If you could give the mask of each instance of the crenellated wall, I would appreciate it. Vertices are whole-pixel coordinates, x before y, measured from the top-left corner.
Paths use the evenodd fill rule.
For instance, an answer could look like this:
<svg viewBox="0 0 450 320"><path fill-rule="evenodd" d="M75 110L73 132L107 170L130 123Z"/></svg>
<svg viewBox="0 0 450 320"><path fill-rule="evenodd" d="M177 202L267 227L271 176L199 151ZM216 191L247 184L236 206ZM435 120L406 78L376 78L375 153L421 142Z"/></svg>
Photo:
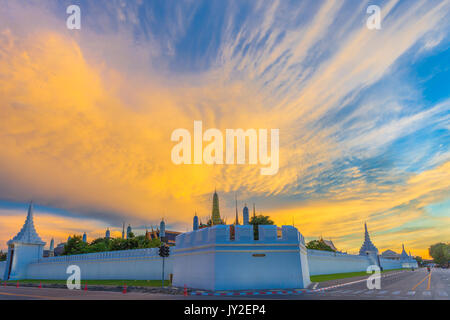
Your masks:
<svg viewBox="0 0 450 320"><path fill-rule="evenodd" d="M254 240L253 233L253 226L249 225L235 226L235 237L231 240L230 233L230 226L220 225L209 228L206 228L182 234L176 237L176 246L174 258L174 285L182 287L185 285L191 288L210 290L229 290L287 288L305 288L310 282L307 264L303 263L306 259L306 249L304 245L304 237L293 226L282 226L282 237L277 238L277 227L272 225L259 226L259 240Z"/></svg>
<svg viewBox="0 0 450 320"><path fill-rule="evenodd" d="M41 258L38 262L33 263L28 266L26 278L31 279L50 279L54 280L67 279L69 275L66 272L68 266L72 265L76 265L81 268L81 280L106 280L111 279L126 280L130 279L141 280L154 280L161 279L162 273L162 259L159 255L159 248L152 248L150 249L143 249L103 252L97 253ZM165 258L165 279L169 279L169 275L173 270L173 257Z"/></svg>

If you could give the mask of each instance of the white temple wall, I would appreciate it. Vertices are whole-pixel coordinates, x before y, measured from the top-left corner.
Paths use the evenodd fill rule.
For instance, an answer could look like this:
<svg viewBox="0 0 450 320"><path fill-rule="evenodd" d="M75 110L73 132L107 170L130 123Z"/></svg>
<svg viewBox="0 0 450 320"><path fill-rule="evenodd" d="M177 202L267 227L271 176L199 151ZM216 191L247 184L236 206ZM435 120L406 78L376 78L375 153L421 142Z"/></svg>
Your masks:
<svg viewBox="0 0 450 320"><path fill-rule="evenodd" d="M159 255L159 248L153 248L149 249L142 249L106 252L88 254L65 256L42 258L39 262L30 264L27 270L27 279L40 279L63 280L68 278L69 274L66 273L67 267L71 265L76 265L80 267L81 273L81 280L160 280L162 276L162 259ZM165 280L169 279L169 274L173 273L173 258L169 257L165 259Z"/></svg>
<svg viewBox="0 0 450 320"><path fill-rule="evenodd" d="M5 271L6 267L6 261L0 261L0 281L3 277L3 275Z"/></svg>
<svg viewBox="0 0 450 320"><path fill-rule="evenodd" d="M18 280L26 278L27 273L26 272L28 264L38 261L43 254L43 245L30 244L20 243L14 243L14 250L9 280ZM10 249L8 254L10 256Z"/></svg>
<svg viewBox="0 0 450 320"><path fill-rule="evenodd" d="M394 260L390 259L380 258L381 266L382 266L384 270L399 269L403 268L399 260Z"/></svg>
<svg viewBox="0 0 450 320"><path fill-rule="evenodd" d="M307 253L308 263L310 275L322 275L329 274L342 273L366 271L368 266L372 264L369 259L365 256L345 254L332 252L328 251L323 251L307 249Z"/></svg>
<svg viewBox="0 0 450 320"><path fill-rule="evenodd" d="M308 270L302 263L306 257L306 250L303 236L292 226L282 226L282 238L277 238L277 226L259 226L259 240L253 240L253 227L248 225L235 226L235 239L230 239L230 226L219 225L210 228L189 232L177 236L174 258L174 286L187 287L198 289L214 290L274 289L307 287L310 283Z"/></svg>

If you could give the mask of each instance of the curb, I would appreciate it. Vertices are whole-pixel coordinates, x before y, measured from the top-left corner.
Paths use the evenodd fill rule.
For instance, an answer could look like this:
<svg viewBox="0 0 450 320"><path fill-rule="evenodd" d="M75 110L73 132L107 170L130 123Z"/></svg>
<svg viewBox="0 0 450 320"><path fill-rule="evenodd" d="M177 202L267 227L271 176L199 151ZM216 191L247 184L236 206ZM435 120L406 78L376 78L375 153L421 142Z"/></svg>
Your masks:
<svg viewBox="0 0 450 320"><path fill-rule="evenodd" d="M179 295L183 295L183 290L175 287L162 289L161 288L151 287L127 286L127 292L132 292L153 293L158 294ZM100 291L119 292L123 292L124 286L112 286L90 285L88 283L88 291ZM60 289L66 289L68 290L66 285L56 284L43 284L39 288L39 284L31 283L20 283L21 287L35 288ZM6 287L16 287L16 283L6 283ZM84 290L84 283L81 283L81 287L80 291ZM0 288L4 286L3 282Z"/></svg>
<svg viewBox="0 0 450 320"><path fill-rule="evenodd" d="M194 291L188 295L195 296L238 296L261 295L290 295L294 294L315 293L320 293L330 289L332 289L361 282L367 281L367 278L359 280L345 283L328 287L316 289L305 289L283 290L269 290L247 291L238 292L234 291L216 292ZM402 273L403 271L398 272L386 274L381 276L382 278Z"/></svg>
<svg viewBox="0 0 450 320"><path fill-rule="evenodd" d="M191 296L238 296L261 295L282 295L297 294L310 293L314 292L314 290L304 289L299 289L297 290L278 290L256 291L251 291L237 292L233 291L229 292L203 292L199 291L190 293Z"/></svg>

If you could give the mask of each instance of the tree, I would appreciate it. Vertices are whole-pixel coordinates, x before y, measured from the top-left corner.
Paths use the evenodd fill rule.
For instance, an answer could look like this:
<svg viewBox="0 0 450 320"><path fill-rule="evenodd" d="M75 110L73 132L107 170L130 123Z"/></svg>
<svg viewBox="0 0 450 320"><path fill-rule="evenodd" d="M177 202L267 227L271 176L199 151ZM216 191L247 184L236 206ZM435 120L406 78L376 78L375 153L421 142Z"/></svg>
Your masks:
<svg viewBox="0 0 450 320"><path fill-rule="evenodd" d="M441 243L437 243L431 246L430 245L429 252L430 256L431 256L436 264L441 265L449 265L450 263L450 244Z"/></svg>
<svg viewBox="0 0 450 320"><path fill-rule="evenodd" d="M90 243L84 243L81 236L73 236L65 246L64 255L70 255L87 253L102 252L111 251L126 250L148 248L155 248L160 247L161 243L160 239L156 239L148 240L144 235L136 236L133 235L127 239L117 238L98 238L94 240Z"/></svg>
<svg viewBox="0 0 450 320"><path fill-rule="evenodd" d="M423 265L423 261L422 257L418 256L415 256L414 258L417 262L419 267L422 267Z"/></svg>
<svg viewBox="0 0 450 320"><path fill-rule="evenodd" d="M77 235L73 235L70 240L66 243L64 247L64 251L63 255L69 255L80 254L89 253L88 243L83 242L82 237L83 236Z"/></svg>
<svg viewBox="0 0 450 320"><path fill-rule="evenodd" d="M249 222L250 224L255 225L273 225L274 223L270 218L269 216L259 215L255 216L253 216Z"/></svg>
<svg viewBox="0 0 450 320"><path fill-rule="evenodd" d="M321 240L313 240L308 242L306 246L309 249L325 251L330 251L334 252L335 251L322 240L324 239L319 239Z"/></svg>
<svg viewBox="0 0 450 320"><path fill-rule="evenodd" d="M0 261L5 261L7 258L7 253L4 253L4 252L0 250Z"/></svg>
<svg viewBox="0 0 450 320"><path fill-rule="evenodd" d="M249 224L253 225L254 235L254 239L257 240L259 239L259 234L258 225L273 225L274 223L270 218L269 216L259 215L255 216L253 216L249 222Z"/></svg>

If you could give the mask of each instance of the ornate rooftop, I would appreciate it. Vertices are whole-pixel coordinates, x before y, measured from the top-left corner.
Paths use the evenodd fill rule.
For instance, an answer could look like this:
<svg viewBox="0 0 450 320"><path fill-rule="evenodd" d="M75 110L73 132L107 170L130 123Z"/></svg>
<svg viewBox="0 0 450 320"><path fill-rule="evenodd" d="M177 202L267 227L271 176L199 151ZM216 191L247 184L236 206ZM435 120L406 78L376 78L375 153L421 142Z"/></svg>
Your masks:
<svg viewBox="0 0 450 320"><path fill-rule="evenodd" d="M365 222L365 239L363 244L360 250L360 255L365 255L369 252L376 253L378 254L378 250L372 242L369 235L367 227L367 225Z"/></svg>
<svg viewBox="0 0 450 320"><path fill-rule="evenodd" d="M22 228L16 236L12 239L8 241L8 245L15 242L30 244L36 244L45 245L45 244L39 236L36 231L34 226L33 217L33 205L34 204L30 203L26 220Z"/></svg>

